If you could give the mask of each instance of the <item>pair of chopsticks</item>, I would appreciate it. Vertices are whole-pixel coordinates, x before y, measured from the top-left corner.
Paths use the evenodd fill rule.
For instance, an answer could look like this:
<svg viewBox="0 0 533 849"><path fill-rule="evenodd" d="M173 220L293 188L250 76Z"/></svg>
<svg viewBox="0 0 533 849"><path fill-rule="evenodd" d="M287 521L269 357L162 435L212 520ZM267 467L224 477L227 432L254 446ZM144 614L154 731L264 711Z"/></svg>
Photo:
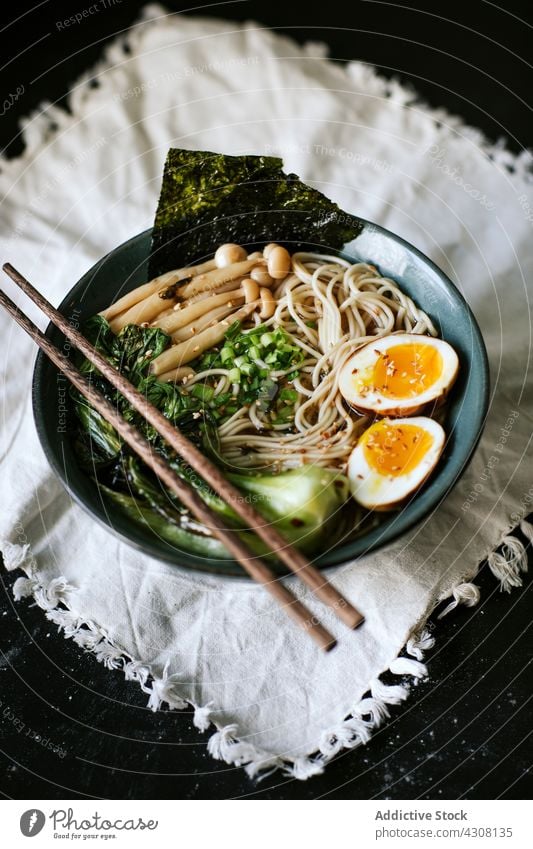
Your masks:
<svg viewBox="0 0 533 849"><path fill-rule="evenodd" d="M239 490L224 477L220 469L205 456L150 403L121 373L117 371L67 319L10 264L6 263L2 269L47 317L158 432L176 453L181 456L276 554L313 592L317 598L332 608L343 623L354 630L365 618L326 580L322 574L245 500ZM274 574L267 564L253 554L235 531L210 509L195 491L176 474L135 427L126 421L92 384L13 302L4 292L0 290L0 303L18 324L27 332L46 355L89 402L117 431L124 440L191 512L215 534L251 577L263 586L295 621L309 634L322 649L328 651L336 645L335 639L317 619Z"/></svg>

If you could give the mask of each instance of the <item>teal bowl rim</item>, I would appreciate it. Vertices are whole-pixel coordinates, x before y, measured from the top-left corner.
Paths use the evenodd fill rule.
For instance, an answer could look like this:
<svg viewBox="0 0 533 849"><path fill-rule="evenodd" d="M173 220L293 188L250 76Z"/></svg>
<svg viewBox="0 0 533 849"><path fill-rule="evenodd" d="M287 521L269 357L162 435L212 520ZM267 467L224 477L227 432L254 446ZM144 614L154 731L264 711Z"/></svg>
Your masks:
<svg viewBox="0 0 533 849"><path fill-rule="evenodd" d="M431 514L448 494L467 467L482 434L489 404L490 385L488 356L479 326L467 302L457 287L437 265L409 242L377 224L358 217L364 231L377 232L403 246L433 271L443 290L457 302L468 323L471 336L472 361L476 359L480 373L480 389L477 405L470 412L470 429L475 436L460 452L454 463L441 462L427 484L397 513L389 515L393 518L344 543L339 543L330 550L313 559L317 566L325 568L341 565L378 550L407 532ZM57 370L40 350L35 361L32 386L32 401L35 424L41 445L52 469L70 496L102 526L131 546L161 561L169 563L187 572L196 571L230 577L247 577L238 563L231 559L213 560L175 549L155 537L151 539L145 537L144 530L127 518L117 514L112 522L109 512L113 510L96 487L98 504L93 503L75 484L76 473L71 479L65 466L65 453L60 457L52 440L43 410L43 395L45 391L45 370L50 369L57 374ZM125 241L96 262L77 282L63 299L58 309L64 315L75 293L90 285L95 274L107 260L128 250L129 246L149 237L150 228ZM49 324L45 333L57 343L63 337L53 325ZM77 468L76 472L94 486L87 475ZM349 251L336 251L339 255L350 256ZM287 569L279 567L278 574L287 574ZM372 261L379 267L378 260Z"/></svg>

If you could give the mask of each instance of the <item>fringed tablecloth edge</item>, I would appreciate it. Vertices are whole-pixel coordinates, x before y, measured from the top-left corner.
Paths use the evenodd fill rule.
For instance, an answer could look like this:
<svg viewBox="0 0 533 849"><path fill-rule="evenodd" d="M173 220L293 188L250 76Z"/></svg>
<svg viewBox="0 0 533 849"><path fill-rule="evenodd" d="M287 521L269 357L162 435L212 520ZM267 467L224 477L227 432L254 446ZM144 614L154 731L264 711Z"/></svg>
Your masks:
<svg viewBox="0 0 533 849"><path fill-rule="evenodd" d="M135 659L113 642L103 627L75 613L73 602L77 589L60 576L43 584L27 545L19 546L5 540L0 545L6 568L10 571L21 569L27 575L16 579L13 589L15 600L30 597L45 611L46 617L84 650L93 653L108 669L122 669L127 680L136 681L149 696L148 705L155 712L164 702L172 709L183 709L191 704L195 711L193 721L198 730L206 731L212 723L218 729L208 740L208 750L213 758L244 768L250 777L263 777L278 769L293 778L303 780L322 773L328 762L343 749L350 749L366 743L389 715L388 708L404 701L410 693L406 678L422 679L428 675L423 656L434 644L434 637L424 628L432 610L426 614L387 671L398 677L398 683L386 685L378 677L370 683L368 692L353 709L352 714L333 729L322 734L315 751L304 757L275 756L238 737L238 727L234 724L218 727L211 714L211 705L198 706L182 698L176 690L176 677L168 674L168 665L161 676L154 675L149 665ZM0 156L3 169L10 176L56 134L81 118L86 96L90 93L92 80L107 70L139 40L143 27L157 24L159 17L166 11L156 3L144 8L140 22L104 49L102 60L80 78L68 98L68 110L47 102L22 124L21 134L26 146L23 155L12 161ZM531 152L524 150L518 156L507 149L503 140L493 144L479 131L445 110L427 107L416 92L397 80L381 77L372 66L352 61L346 67L346 74L364 76L382 96L401 103L407 108L424 109L427 116L449 129L458 130L499 166L508 170L513 180L531 180ZM515 522L485 559L504 592L522 585L521 574L527 571L527 547L512 533ZM475 606L480 596L478 588L471 582L479 570L482 558L469 580L456 584L445 598L435 599L435 604L450 599L441 617L460 605ZM523 519L519 528L529 541L533 541L533 526Z"/></svg>
<svg viewBox="0 0 533 849"><path fill-rule="evenodd" d="M214 725L217 729L208 740L207 750L213 758L244 769L250 778L261 779L279 769L288 777L305 780L321 773L332 758L344 749L352 749L369 742L373 734L390 715L389 708L407 700L410 690L409 679L421 680L427 677L427 667L423 662L425 655L434 645L435 639L426 626L431 613L443 602L450 601L437 618L442 618L460 605L474 607L480 599L480 590L473 582L485 560L495 578L500 582L500 590L507 592L522 586L522 575L528 571L527 547L533 540L533 525L524 519L517 525L510 526L497 545L476 567L475 574L456 584L445 597L436 599L432 608L414 630L402 650L386 670L369 683L368 691L354 707L348 717L341 718L335 727L324 732L308 755L296 757L274 755L240 738L237 724L220 726L213 717L213 704L198 705L179 694L179 681L176 675L168 674L168 661L160 676L147 664L133 657L117 644L99 624L78 614L75 609L76 588L63 577L56 577L47 582L42 579L29 545L14 544L7 540L0 542L5 568L9 571L21 570L27 575L18 577L12 587L15 601L31 597L44 612L47 619L85 651L91 653L110 670L122 670L127 681L136 681L148 698L147 706L155 712L165 703L170 710L194 707L193 724L202 732ZM397 683L386 684L380 679L385 672L397 678ZM515 534L518 528L528 541L525 545Z"/></svg>

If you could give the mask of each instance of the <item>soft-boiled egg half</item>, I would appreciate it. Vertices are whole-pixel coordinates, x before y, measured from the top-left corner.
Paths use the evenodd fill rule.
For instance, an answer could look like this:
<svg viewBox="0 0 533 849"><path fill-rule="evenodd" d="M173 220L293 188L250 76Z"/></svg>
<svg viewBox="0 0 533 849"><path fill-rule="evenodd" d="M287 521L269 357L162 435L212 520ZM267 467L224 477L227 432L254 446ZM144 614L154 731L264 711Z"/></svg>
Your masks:
<svg viewBox="0 0 533 849"><path fill-rule="evenodd" d="M351 356L341 369L339 379L339 390L348 404L361 411L370 411L383 416L398 416L416 414L427 404L445 396L453 384L457 375L459 363L455 350L444 340L418 334L398 333L382 337L365 345Z"/></svg>
<svg viewBox="0 0 533 849"><path fill-rule="evenodd" d="M419 416L410 418L381 419L372 424L362 435L350 456L347 470L352 496L356 501L369 510L383 511L396 509L415 491L422 485L437 464L445 443L445 433L441 425L431 418Z"/></svg>

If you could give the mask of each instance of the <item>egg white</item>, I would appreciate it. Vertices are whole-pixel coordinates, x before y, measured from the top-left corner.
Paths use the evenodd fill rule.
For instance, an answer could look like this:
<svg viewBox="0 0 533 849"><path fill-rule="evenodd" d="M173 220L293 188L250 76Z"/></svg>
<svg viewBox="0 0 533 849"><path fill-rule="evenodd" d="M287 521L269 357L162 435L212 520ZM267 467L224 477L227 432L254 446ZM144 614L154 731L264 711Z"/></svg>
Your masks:
<svg viewBox="0 0 533 849"><path fill-rule="evenodd" d="M373 412L381 416L395 416L410 415L420 412L429 403L445 397L455 381L459 366L459 360L453 347L443 340L419 334L395 333L373 340L355 352L342 367L339 374L339 391L347 403L355 409L365 412ZM401 398L383 394L372 386L365 392L358 391L357 385L358 381L372 375L379 356L392 347L409 344L429 345L441 353L443 368L437 380L423 392L408 398Z"/></svg>
<svg viewBox="0 0 533 849"><path fill-rule="evenodd" d="M348 461L347 473L352 497L360 504L369 510L384 511L396 509L423 484L435 467L442 453L445 443L445 432L439 423L429 417L419 416L379 420L390 424L391 428L404 425L414 425L422 429L432 437L433 442L415 468L406 473L395 476L378 471L369 464L365 456L364 445L360 441L352 452Z"/></svg>

